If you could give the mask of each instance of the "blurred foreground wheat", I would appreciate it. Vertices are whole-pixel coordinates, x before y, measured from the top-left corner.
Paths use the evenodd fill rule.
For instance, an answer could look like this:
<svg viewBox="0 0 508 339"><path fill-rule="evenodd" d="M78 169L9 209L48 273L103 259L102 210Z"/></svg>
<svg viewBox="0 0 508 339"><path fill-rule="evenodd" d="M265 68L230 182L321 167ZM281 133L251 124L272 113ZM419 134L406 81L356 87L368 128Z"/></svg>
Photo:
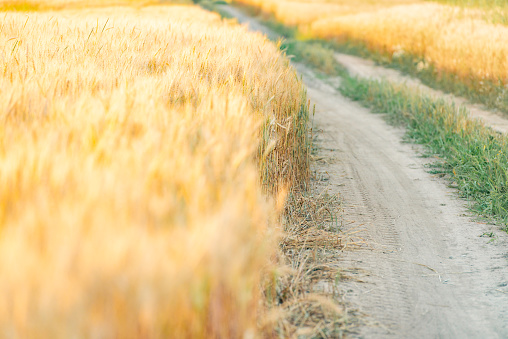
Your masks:
<svg viewBox="0 0 508 339"><path fill-rule="evenodd" d="M259 278L276 249L275 207L264 192L275 193L279 188L304 184L308 175L307 158L307 105L300 81L275 47L262 37L192 6L156 6L133 9L126 7L21 13L3 12L0 27L0 310L0 336L25 338L114 337L240 337L255 333L259 310Z"/></svg>

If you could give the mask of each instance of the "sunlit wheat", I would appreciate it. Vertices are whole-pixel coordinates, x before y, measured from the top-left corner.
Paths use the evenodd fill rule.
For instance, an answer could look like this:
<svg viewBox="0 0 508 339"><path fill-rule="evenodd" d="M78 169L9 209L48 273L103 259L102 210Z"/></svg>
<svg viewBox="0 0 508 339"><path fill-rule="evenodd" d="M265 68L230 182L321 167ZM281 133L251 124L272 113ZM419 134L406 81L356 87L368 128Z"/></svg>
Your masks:
<svg viewBox="0 0 508 339"><path fill-rule="evenodd" d="M280 186L304 185L307 175L307 104L301 83L277 48L262 37L193 6L155 6L140 8L123 7L22 13L4 12L0 24L0 323L0 336L26 338L114 337L241 337L255 332L258 313L260 276L277 247L275 213L267 193L277 191Z"/></svg>
<svg viewBox="0 0 508 339"><path fill-rule="evenodd" d="M416 0L353 1L349 0L311 1L237 0L236 2L257 6L262 10L272 14L280 21L285 24L298 26L305 37L331 39L343 42L361 43L374 52L384 53L390 58L399 58L404 55L422 59L421 67L432 64L438 71L456 75L467 83L469 80L507 83L508 75L508 27L494 22L501 22L506 15L506 8L487 3L481 7L459 7ZM481 91L481 84L475 89ZM440 2L455 2L443 0Z"/></svg>

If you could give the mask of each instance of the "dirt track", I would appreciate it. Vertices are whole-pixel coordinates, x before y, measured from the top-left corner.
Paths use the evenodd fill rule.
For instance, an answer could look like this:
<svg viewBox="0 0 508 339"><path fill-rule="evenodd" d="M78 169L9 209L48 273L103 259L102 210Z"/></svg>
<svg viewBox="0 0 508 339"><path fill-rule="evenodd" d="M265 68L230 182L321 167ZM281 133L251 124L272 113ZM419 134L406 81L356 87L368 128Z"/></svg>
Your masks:
<svg viewBox="0 0 508 339"><path fill-rule="evenodd" d="M417 147L401 143L403 131L387 125L380 115L371 114L368 110L342 97L334 88L301 65L296 65L307 86L309 96L317 109L314 123L321 155L333 160L314 165L314 170L327 180L327 190L341 195L345 202L345 230L353 228L363 229L363 236L370 245L360 250L346 251L338 258L340 267L359 270L358 281L352 280L341 285L346 300L365 314L365 323L359 330L356 337L443 338L508 338L508 236L497 227L474 222L466 214L465 202L458 199L452 189L448 189L444 181L426 172L425 165L430 160L419 158ZM230 13L239 18L240 22L253 21L232 8L225 7ZM480 236L493 232L494 238Z"/></svg>
<svg viewBox="0 0 508 339"><path fill-rule="evenodd" d="M310 96L317 105L316 126L319 130L318 141L322 153L333 152L336 161L317 167L317 171L327 174L330 191L340 193L345 201L345 222L349 228L358 227L365 229L364 236L372 248L342 253L340 267L364 270L358 278L366 283L350 282L342 286L345 297L367 315L368 322L361 332L361 336L370 337L441 338L508 338L508 277L507 236L492 226L475 223L465 216L464 202L457 199L443 181L427 173L424 168L425 162L410 145L400 143L401 131L387 126L380 116L371 114L365 109L345 99L317 81L310 81L310 73L306 80ZM494 232L498 238L492 243L479 235Z"/></svg>

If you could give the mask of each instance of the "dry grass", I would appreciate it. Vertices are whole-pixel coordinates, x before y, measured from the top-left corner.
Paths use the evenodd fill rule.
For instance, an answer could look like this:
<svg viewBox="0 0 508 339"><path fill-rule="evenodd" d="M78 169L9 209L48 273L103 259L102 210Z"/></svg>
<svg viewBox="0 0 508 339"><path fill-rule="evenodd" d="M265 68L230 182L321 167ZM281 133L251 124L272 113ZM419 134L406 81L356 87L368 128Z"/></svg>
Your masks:
<svg viewBox="0 0 508 339"><path fill-rule="evenodd" d="M508 84L508 46L506 42L508 27L492 23L496 12L496 7L479 8L473 7L455 7L443 4L423 2L418 0L398 1L384 1L374 2L365 0L361 1L342 0L332 1L304 1L240 0L236 2L257 6L266 12L272 13L281 23L298 26L305 37L331 39L343 42L360 42L372 51L386 54L390 58L399 58L405 55L421 59L419 67L423 69L433 65L437 71L455 75L467 83L471 80Z"/></svg>
<svg viewBox="0 0 508 339"><path fill-rule="evenodd" d="M330 196L324 193L312 195L300 193L289 195L285 213L285 235L280 245L279 261L280 265L275 275L265 283L265 301L270 312L264 317L260 327L265 331L265 337L301 338L299 337L319 338L342 337L349 329L348 319L350 315L343 304L338 289L338 283L341 279L340 272L337 264L333 263L351 240L340 229L341 202L337 196Z"/></svg>
<svg viewBox="0 0 508 339"><path fill-rule="evenodd" d="M307 105L300 81L276 48L262 37L194 7L157 6L136 9L125 7L33 13L3 13L0 29L0 200L0 336L25 338L114 337L242 337L256 334L260 303L259 281L276 249L276 211L263 192L277 192L279 185L290 187L304 184L308 176L307 143Z"/></svg>
<svg viewBox="0 0 508 339"><path fill-rule="evenodd" d="M289 195L285 213L285 234L280 244L279 263L276 273L265 284L265 302L269 311L261 323L265 337L300 338L341 338L355 330L358 320L356 312L348 307L340 291L340 282L353 277L343 272L338 261L342 251L348 249L356 249L365 243L358 236L359 231L342 232L342 203L338 196L321 193L310 194L301 192ZM319 185L313 180L313 191L317 190Z"/></svg>

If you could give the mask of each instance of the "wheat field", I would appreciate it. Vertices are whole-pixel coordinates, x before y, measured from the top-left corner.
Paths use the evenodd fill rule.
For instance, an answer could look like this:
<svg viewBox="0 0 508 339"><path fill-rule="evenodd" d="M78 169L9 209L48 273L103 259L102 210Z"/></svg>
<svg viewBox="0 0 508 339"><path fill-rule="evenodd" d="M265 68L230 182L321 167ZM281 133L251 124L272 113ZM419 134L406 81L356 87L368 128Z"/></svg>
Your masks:
<svg viewBox="0 0 508 339"><path fill-rule="evenodd" d="M467 10L443 5L429 3L395 7L372 13L368 13L318 20L312 24L310 31L315 37L336 39L340 41L349 40L363 42L369 49L386 53L396 58L405 53L420 57L424 62L435 65L438 69L455 74L464 79L470 77L495 81L508 79L508 47L507 43L508 28L502 25L489 23L482 19L481 11L471 9Z"/></svg>
<svg viewBox="0 0 508 339"><path fill-rule="evenodd" d="M138 7L138 8L149 5L155 5L162 2L158 0L82 0L0 0L0 10L5 11L26 11L30 12L34 11L57 10L74 8L75 9L79 8L84 9L94 7L101 7L124 6ZM173 4L191 4L192 0L167 0L166 2Z"/></svg>
<svg viewBox="0 0 508 339"><path fill-rule="evenodd" d="M342 0L324 1L307 1L238 0L238 3L256 6L266 12L274 14L275 18L285 24L298 26L302 35L307 38L331 39L342 43L347 42L360 43L372 51L393 58L408 56L421 60L420 67L424 68L432 65L439 72L444 72L458 77L464 81L488 81L506 86L508 77L508 27L497 22L505 15L506 7L496 7L495 3L477 4L473 6L453 6L442 3L425 2L416 0L400 1L390 0L373 2L365 0L361 1ZM481 91L481 82L476 90Z"/></svg>
<svg viewBox="0 0 508 339"><path fill-rule="evenodd" d="M307 103L302 84L277 47L262 37L195 6L166 6L87 8L24 13L12 11L3 12L0 27L0 256L0 337L10 338L131 337L209 338L257 336L257 323L262 315L260 280L277 248L278 214L283 204L283 191L305 184L308 176Z"/></svg>

